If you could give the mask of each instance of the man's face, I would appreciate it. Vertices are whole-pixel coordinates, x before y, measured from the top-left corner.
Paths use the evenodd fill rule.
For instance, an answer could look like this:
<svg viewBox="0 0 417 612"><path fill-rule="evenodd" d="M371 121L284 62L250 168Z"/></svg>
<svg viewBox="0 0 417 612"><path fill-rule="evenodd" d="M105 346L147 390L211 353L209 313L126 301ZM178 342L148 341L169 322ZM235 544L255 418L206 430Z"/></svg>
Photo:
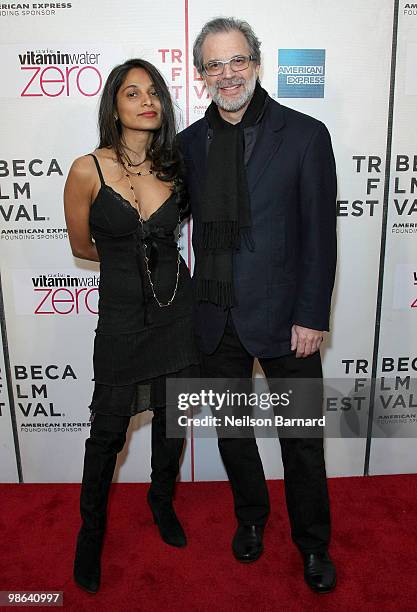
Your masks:
<svg viewBox="0 0 417 612"><path fill-rule="evenodd" d="M245 70L234 73L229 64L225 64L223 74L215 76L208 76L203 71L203 77L210 95L215 103L223 110L229 112L236 112L248 105L254 91L260 66L251 61ZM245 36L239 30L225 33L209 34L202 45L203 63L216 60L226 61L236 56L250 56L250 51Z"/></svg>

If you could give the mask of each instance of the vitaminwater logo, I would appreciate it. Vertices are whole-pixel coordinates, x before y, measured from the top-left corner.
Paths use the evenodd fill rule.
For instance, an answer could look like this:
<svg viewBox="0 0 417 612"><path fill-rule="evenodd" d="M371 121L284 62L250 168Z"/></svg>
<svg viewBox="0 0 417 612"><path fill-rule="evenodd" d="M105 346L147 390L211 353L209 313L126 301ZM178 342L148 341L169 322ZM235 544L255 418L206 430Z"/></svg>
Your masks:
<svg viewBox="0 0 417 612"><path fill-rule="evenodd" d="M68 51L45 49L21 50L17 55L21 76L19 80L19 96L23 98L44 97L50 98L79 96L92 97L97 96L101 90L103 82L102 76L99 66L102 53L85 49Z"/></svg>
<svg viewBox="0 0 417 612"><path fill-rule="evenodd" d="M417 312L417 270L415 264L397 264L395 268L393 299L393 308L396 310L403 310Z"/></svg>
<svg viewBox="0 0 417 612"><path fill-rule="evenodd" d="M33 270L15 270L13 274L13 283L16 315L53 316L65 316L98 315L99 277L98 273L74 270L61 272L44 272L40 273Z"/></svg>

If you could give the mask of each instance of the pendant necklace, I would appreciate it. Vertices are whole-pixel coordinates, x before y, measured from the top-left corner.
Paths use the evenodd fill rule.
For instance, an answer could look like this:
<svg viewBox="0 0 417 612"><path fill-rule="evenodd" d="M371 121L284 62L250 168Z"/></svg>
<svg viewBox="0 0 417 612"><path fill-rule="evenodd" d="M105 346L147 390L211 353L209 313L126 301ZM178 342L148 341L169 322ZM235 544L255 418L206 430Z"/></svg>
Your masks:
<svg viewBox="0 0 417 612"><path fill-rule="evenodd" d="M147 253L147 247L146 242L143 242L144 250L145 267L151 288L153 296L160 308L167 307L171 305L176 295L179 281L180 265L181 260L179 243L181 230L180 223L180 216L179 214L178 225L177 250L177 268L175 286L170 299L165 303L160 301L155 291L154 284L152 278L151 271L149 267L149 257ZM133 186L130 179L129 172L126 170L126 177L128 181L130 189L132 193L136 210L137 210L142 229L142 235L143 233L143 226L147 221L142 217L137 197ZM139 176L146 176L153 173L152 168L151 168L148 173L132 172L130 173Z"/></svg>
<svg viewBox="0 0 417 612"><path fill-rule="evenodd" d="M126 152L124 152L123 155L127 163L128 167L138 167L145 163L146 159L147 161L147 157L145 154L145 158L140 162L136 164L133 164L130 158Z"/></svg>
<svg viewBox="0 0 417 612"><path fill-rule="evenodd" d="M137 167L143 164L146 160L146 159L144 160L138 164L134 165L130 163L127 163L127 165L123 163L123 165L127 173L138 176L146 176L151 175L153 174L153 170L152 165L147 172L142 172L138 171L128 170L128 168L135 167Z"/></svg>

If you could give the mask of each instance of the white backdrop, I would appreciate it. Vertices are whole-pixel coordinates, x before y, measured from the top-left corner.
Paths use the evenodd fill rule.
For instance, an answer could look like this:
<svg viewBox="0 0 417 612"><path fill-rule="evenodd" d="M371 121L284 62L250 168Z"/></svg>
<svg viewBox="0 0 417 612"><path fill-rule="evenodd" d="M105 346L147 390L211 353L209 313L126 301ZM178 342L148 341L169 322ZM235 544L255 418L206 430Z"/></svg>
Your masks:
<svg viewBox="0 0 417 612"><path fill-rule="evenodd" d="M387 226L387 245L384 274L384 286L382 307L381 340L378 363L378 376L409 378L415 383L417 376L417 182L417 125L415 119L417 93L417 9L406 8L406 2L399 12L397 65L395 85L395 108L393 126L392 158ZM373 440L370 466L373 473L417 472L417 439L394 437L386 439L378 438ZM399 415L403 414L415 422L417 410L417 393L404 393L404 403L395 412ZM392 359L394 363L393 373L389 371ZM399 427L394 421L390 428Z"/></svg>
<svg viewBox="0 0 417 612"><path fill-rule="evenodd" d="M1 274L22 472L24 482L70 482L80 480L92 389L92 352L99 266L72 257L66 235L62 204L63 182L73 159L94 149L97 142L96 118L100 90L112 66L130 57L143 57L161 68L171 89L182 128L203 116L208 101L203 84L192 67L192 42L204 22L217 15L235 15L250 22L262 43L262 85L280 102L325 121L332 136L339 180L338 206L339 264L333 303L332 331L324 351L325 377L340 380L349 394L357 377L371 378L373 362L380 377L384 357L394 358L395 366L388 376L405 375L400 357L408 358L408 376L416 378L416 306L412 306L417 294L417 214L413 162L416 151L416 111L417 16L400 1L394 115L389 117L394 6L391 0L353 0L348 3L337 0L282 0L240 1L238 15L235 3L228 0L205 3L194 0L156 1L142 12L132 0L119 4L110 0L76 0L40 14L34 7L0 10L2 87L0 97L2 115L0 169ZM278 86L279 52L304 49L325 51L324 97L283 97ZM412 400L409 396L410 438L371 438L370 473L415 472L417 455L413 426ZM117 480L137 483L150 479L150 414L132 418L128 445L118 460ZM188 442L180 476L185 480L225 479L215 440L194 439ZM326 440L328 475L361 475L364 470L366 439L345 437ZM0 356L2 410L0 440L1 481L17 481L16 450L13 441L3 362ZM259 445L268 478L282 477L278 440L260 438ZM383 213L385 171L390 172L385 257L380 263L381 237L385 236ZM378 289L383 279L380 346L374 347ZM411 157L410 169L396 172L397 154ZM191 264L193 255L188 252L190 227L183 230L183 255ZM391 164L386 169L387 135L393 129ZM357 418L352 407L349 414L336 407L348 425ZM393 228L394 223L407 223L415 228Z"/></svg>

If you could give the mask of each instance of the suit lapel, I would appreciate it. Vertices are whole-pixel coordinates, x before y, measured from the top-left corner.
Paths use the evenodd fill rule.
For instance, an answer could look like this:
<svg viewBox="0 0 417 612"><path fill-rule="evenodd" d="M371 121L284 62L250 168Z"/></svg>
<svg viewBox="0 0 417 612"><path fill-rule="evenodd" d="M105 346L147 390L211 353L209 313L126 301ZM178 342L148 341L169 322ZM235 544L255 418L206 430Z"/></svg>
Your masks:
<svg viewBox="0 0 417 612"><path fill-rule="evenodd" d="M257 184L273 158L276 154L283 140L283 134L282 129L285 125L282 108L271 100L265 114L264 123L260 129L255 146L247 167L247 175L249 190L252 194Z"/></svg>
<svg viewBox="0 0 417 612"><path fill-rule="evenodd" d="M283 128L285 124L282 107L276 101L271 100L266 110L264 119L259 132L255 146L247 167L247 175L249 190L252 193L260 179L278 150L283 140ZM189 144L189 156L196 172L201 186L205 184L205 179L207 167L207 124L203 124L201 130L195 133Z"/></svg>

